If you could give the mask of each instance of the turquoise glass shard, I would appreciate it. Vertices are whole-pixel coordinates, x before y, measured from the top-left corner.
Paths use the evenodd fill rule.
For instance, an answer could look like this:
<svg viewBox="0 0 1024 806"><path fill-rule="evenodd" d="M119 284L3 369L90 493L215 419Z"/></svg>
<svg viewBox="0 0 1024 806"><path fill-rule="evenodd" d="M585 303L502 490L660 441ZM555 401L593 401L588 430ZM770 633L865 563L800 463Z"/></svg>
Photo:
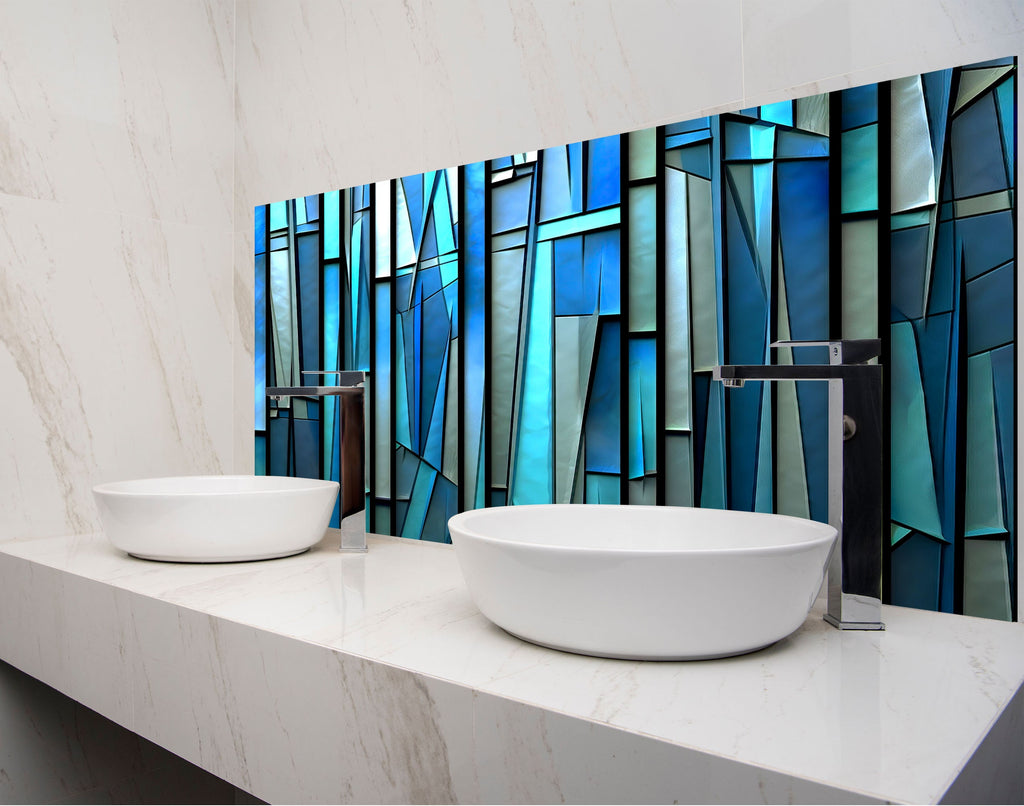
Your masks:
<svg viewBox="0 0 1024 806"><path fill-rule="evenodd" d="M843 132L841 147L842 151L841 210L844 214L878 209L878 129L877 125L870 125L850 131Z"/></svg>
<svg viewBox="0 0 1024 806"><path fill-rule="evenodd" d="M552 347L553 343L552 290L553 261L551 243L538 243L528 302L522 387L514 432L514 449L509 482L509 502L513 504L548 503L552 498L552 463L553 459L552 432Z"/></svg>
<svg viewBox="0 0 1024 806"><path fill-rule="evenodd" d="M936 501L933 469L926 425L923 390L913 327L910 323L898 322L891 325L891 372L892 418L891 507L892 519L898 523L939 539L943 537Z"/></svg>

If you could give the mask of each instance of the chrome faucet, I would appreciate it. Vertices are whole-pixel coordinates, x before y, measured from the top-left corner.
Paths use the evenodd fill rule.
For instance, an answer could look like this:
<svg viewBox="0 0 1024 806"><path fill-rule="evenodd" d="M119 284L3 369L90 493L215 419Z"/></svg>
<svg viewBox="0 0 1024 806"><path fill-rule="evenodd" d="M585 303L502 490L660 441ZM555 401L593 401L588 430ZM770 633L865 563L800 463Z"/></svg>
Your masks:
<svg viewBox="0 0 1024 806"><path fill-rule="evenodd" d="M340 438L341 500L340 515L342 519L365 508L364 411L364 387L367 373L362 371L302 371L301 375L337 375L337 386L267 387L266 396L276 400L291 396L310 397L340 396ZM365 529L354 530L342 528L340 551L346 552L363 552L367 550Z"/></svg>
<svg viewBox="0 0 1024 806"><path fill-rule="evenodd" d="M829 562L825 621L840 629L882 630L881 612L882 514L882 435L881 431L882 365L865 363L879 355L881 343L878 339L827 341L778 341L771 348L819 346L829 348L828 365L724 365L714 367L712 378L731 388L742 387L745 381L811 380L828 382L828 520L838 533L837 545Z"/></svg>

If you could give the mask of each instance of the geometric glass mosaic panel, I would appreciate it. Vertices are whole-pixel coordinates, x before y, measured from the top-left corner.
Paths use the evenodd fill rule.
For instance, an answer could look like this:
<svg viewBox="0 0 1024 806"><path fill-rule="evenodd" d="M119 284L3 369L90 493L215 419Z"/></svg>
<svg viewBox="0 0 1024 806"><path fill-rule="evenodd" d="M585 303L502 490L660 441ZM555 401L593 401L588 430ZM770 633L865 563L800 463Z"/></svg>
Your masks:
<svg viewBox="0 0 1024 806"><path fill-rule="evenodd" d="M1004 619L1016 618L1016 350L1015 59L1002 59L264 205L256 209L256 472L339 479L339 413L335 398L266 399L266 386L300 385L303 370L361 370L368 373L366 516L370 531L446 542L448 517L466 509L508 504L585 502L696 506L778 512L827 521L826 391L820 383L747 384L726 394L710 377L715 364L820 362L822 357L768 346L778 339L880 338L885 376L889 531L883 575L884 597L896 604Z"/></svg>

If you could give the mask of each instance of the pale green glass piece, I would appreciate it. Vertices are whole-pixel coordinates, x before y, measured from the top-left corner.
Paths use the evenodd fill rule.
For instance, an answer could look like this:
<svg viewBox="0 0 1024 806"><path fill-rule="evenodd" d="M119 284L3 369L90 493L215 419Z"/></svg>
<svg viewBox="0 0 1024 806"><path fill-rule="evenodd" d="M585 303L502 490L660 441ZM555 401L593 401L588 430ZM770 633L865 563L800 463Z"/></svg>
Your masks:
<svg viewBox="0 0 1024 806"><path fill-rule="evenodd" d="M914 331L911 322L898 322L891 325L891 363L890 367L891 389L891 515L892 520L944 541L937 505L922 382Z"/></svg>
<svg viewBox="0 0 1024 806"><path fill-rule="evenodd" d="M983 617L1010 621L1012 612L1010 598L1007 555L1005 542L1001 540L989 540L967 539L964 543L964 615Z"/></svg>
<svg viewBox="0 0 1024 806"><path fill-rule="evenodd" d="M809 519L809 498L803 444L803 435L795 381L781 381L776 384L777 391L775 420L777 432L777 452L776 457L777 475L776 512ZM781 341L791 339L783 262L780 254L777 286L778 304L778 336ZM776 350L776 363L789 366L793 361L791 348Z"/></svg>
<svg viewBox="0 0 1024 806"><path fill-rule="evenodd" d="M693 506L693 462L690 434L665 434L665 504L671 506Z"/></svg>
<svg viewBox="0 0 1024 806"><path fill-rule="evenodd" d="M446 358L447 370L447 380L445 392L445 409L442 460L442 474L454 484L458 484L460 445L458 411L458 403L459 363L457 359L459 346L458 338L453 338L449 344Z"/></svg>
<svg viewBox="0 0 1024 806"><path fill-rule="evenodd" d="M653 477L645 477L638 479L631 479L628 484L629 504L633 505L652 506L656 505L656 479Z"/></svg>
<svg viewBox="0 0 1024 806"><path fill-rule="evenodd" d="M688 204L689 276L690 287L693 371L708 370L720 363L718 313L719 298L716 291L715 244L713 218L712 186L710 181L690 176L687 183Z"/></svg>
<svg viewBox="0 0 1024 806"><path fill-rule="evenodd" d="M274 376L271 380L276 386L300 385L297 348L298 340L296 306L295 276L292 269L293 249L270 252L270 308L274 356ZM288 407L289 403L284 399L281 407Z"/></svg>
<svg viewBox="0 0 1024 806"><path fill-rule="evenodd" d="M665 427L671 429L689 429L691 425L691 406L690 379L691 375L688 258L688 195L687 174L669 170L666 174L665 189L665 316Z"/></svg>
<svg viewBox="0 0 1024 806"><path fill-rule="evenodd" d="M919 210L895 214L891 215L891 229L896 230L910 228L925 225L931 222L933 207Z"/></svg>
<svg viewBox="0 0 1024 806"><path fill-rule="evenodd" d="M967 69L961 71L957 98L954 113L958 111L965 105L991 87L1014 69L1012 65L1006 65L990 68Z"/></svg>
<svg viewBox="0 0 1024 806"><path fill-rule="evenodd" d="M878 238L877 221L873 219L843 221L841 226L842 244L842 316L843 338L878 338Z"/></svg>
<svg viewBox="0 0 1024 806"><path fill-rule="evenodd" d="M554 431L555 449L554 503L568 503L572 501L574 485L579 472L579 462L587 393L595 349L598 320L597 315L587 316L557 317L555 321L554 358L555 416Z"/></svg>
<svg viewBox="0 0 1024 806"><path fill-rule="evenodd" d="M1011 209L1013 204L1012 191L999 191L988 194L955 201L955 217L960 218Z"/></svg>
<svg viewBox="0 0 1024 806"><path fill-rule="evenodd" d="M650 128L629 133L628 138L629 180L655 177L657 157L656 150L656 129Z"/></svg>
<svg viewBox="0 0 1024 806"><path fill-rule="evenodd" d="M655 186L646 185L629 189L629 328L631 332L653 332L656 328L656 229L657 215Z"/></svg>
<svg viewBox="0 0 1024 806"><path fill-rule="evenodd" d="M523 269L525 250L520 249L493 253L491 268L491 351L489 371L491 380L491 395L490 404L492 437L491 448L492 463L491 472L492 485L506 486L508 475L513 404L518 392L512 384L516 375L516 356L519 339Z"/></svg>
<svg viewBox="0 0 1024 806"><path fill-rule="evenodd" d="M968 358L968 388L966 442L966 493L965 532L967 536L999 534L1006 532L1002 501L1002 482L997 439L991 357L991 353L982 353Z"/></svg>
<svg viewBox="0 0 1024 806"><path fill-rule="evenodd" d="M922 78L918 75L891 81L892 136L891 155L892 174L891 179L891 212L899 212L936 203L934 163ZM845 135L852 133L844 133L843 149L845 153L846 143Z"/></svg>
<svg viewBox="0 0 1024 806"><path fill-rule="evenodd" d="M829 135L829 93L825 93L817 95L796 99L796 117L795 124L798 129L825 135Z"/></svg>

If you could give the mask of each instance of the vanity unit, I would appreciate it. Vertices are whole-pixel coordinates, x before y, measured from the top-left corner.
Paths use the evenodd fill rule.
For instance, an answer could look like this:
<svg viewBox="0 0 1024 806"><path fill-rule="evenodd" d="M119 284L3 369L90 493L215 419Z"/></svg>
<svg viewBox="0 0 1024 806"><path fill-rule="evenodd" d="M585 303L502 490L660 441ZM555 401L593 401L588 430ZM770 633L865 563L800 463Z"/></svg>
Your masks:
<svg viewBox="0 0 1024 806"><path fill-rule="evenodd" d="M760 652L727 659L690 662L638 662L578 656L525 643L489 623L472 604L451 546L370 535L367 554L340 554L334 530L311 552L274 561L209 565L153 563L128 557L99 535L16 541L0 545L0 658L135 732L267 801L308 802L936 802L1024 801L1024 625L885 606L883 632L843 632L825 625L819 603L798 632Z"/></svg>

